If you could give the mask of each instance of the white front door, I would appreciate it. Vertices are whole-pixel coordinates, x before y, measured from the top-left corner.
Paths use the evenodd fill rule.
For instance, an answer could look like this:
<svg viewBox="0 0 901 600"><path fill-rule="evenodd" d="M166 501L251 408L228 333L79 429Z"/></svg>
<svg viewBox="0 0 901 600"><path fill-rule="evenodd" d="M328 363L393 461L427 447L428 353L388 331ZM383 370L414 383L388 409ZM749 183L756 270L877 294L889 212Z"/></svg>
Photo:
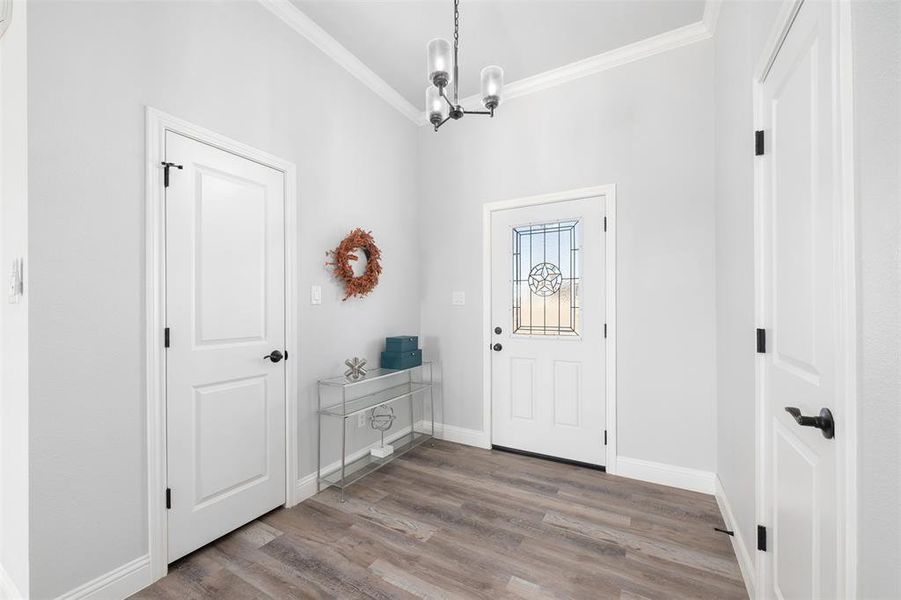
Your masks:
<svg viewBox="0 0 901 600"><path fill-rule="evenodd" d="M491 225L491 323L492 445L597 465L605 465L605 298L604 197L594 197L492 212Z"/></svg>
<svg viewBox="0 0 901 600"><path fill-rule="evenodd" d="M759 268L762 324L766 333L766 347L757 376L762 412L763 495L762 520L767 529L767 547L760 557L764 562L763 597L797 599L840 597L837 579L839 545L837 515L837 440L826 438L814 419L826 408L839 417L841 404L837 344L837 288L839 191L834 182L836 172L834 96L836 85L833 52L831 2L804 2L761 89L761 117L765 137L764 154L760 160ZM840 422L834 436L843 436Z"/></svg>
<svg viewBox="0 0 901 600"><path fill-rule="evenodd" d="M166 132L166 160L183 167L182 171L171 167L166 195L166 304L169 345L167 352L167 465L171 507L168 513L168 558L171 562L286 502L285 465L285 363L267 358L274 351L285 353L285 188L284 173L178 134Z"/></svg>

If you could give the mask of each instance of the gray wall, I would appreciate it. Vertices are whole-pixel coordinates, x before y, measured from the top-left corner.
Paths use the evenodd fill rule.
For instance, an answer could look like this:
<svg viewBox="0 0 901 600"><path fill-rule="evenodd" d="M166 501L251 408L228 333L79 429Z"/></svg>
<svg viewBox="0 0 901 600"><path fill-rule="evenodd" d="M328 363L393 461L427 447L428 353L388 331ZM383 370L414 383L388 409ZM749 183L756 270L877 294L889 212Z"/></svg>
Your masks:
<svg viewBox="0 0 901 600"><path fill-rule="evenodd" d="M622 456L715 471L715 379L713 189L713 45L710 40L685 47L502 104L495 119L471 117L446 125L437 134L425 127L420 134L422 153L421 187L423 195L423 332L444 368L444 423L482 431L482 314L481 233L482 203L601 184L617 184L618 451ZM466 291L466 306L451 306L453 290Z"/></svg>
<svg viewBox="0 0 901 600"><path fill-rule="evenodd" d="M754 239L753 122L752 85L754 70L780 6L778 2L753 2L737 1L723 3L717 26L715 55L716 67L716 153L715 186L716 210L717 438L717 472L733 511L738 529L751 557L756 555L755 489L755 390Z"/></svg>
<svg viewBox="0 0 901 600"><path fill-rule="evenodd" d="M856 199L858 204L859 293L859 433L859 591L862 598L901 598L901 410L901 232L901 3L881 1L852 3Z"/></svg>
<svg viewBox="0 0 901 600"><path fill-rule="evenodd" d="M314 470L313 383L318 376L338 374L344 358L358 354L377 362L382 337L392 334L416 334L419 325L418 214L415 175L417 136L416 127L256 2L36 2L31 3L28 41L30 240L32 289L31 334L31 579L34 598L46 598L70 590L147 552L144 356L144 106L150 105L296 163L298 169L300 332L299 448L301 476ZM379 288L365 301L342 301L324 266L326 254L355 225L371 229L384 250L384 273ZM309 287L323 284L323 305L309 306Z"/></svg>

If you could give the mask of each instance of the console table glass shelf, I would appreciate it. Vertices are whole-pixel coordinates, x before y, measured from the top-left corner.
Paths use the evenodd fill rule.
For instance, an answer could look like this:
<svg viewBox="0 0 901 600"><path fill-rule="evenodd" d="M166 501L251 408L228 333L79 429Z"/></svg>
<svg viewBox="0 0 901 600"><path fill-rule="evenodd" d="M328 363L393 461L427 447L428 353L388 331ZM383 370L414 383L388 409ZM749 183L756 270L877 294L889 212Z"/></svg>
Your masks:
<svg viewBox="0 0 901 600"><path fill-rule="evenodd" d="M352 381L342 376L318 380L318 443L317 476L318 490L330 486L335 486L343 491L346 487L412 449L434 437L434 400L432 363L424 362L421 366L405 369L376 369L369 371L365 377ZM369 453L369 447L348 455L348 419L375 409L408 398L410 421L409 426L393 431L389 429L386 433L386 442L393 444L394 452L383 459ZM341 453L340 464L323 465L323 423L341 418ZM323 406L324 393L329 390L332 395L340 395L340 402L332 401ZM419 399L421 405L420 417L418 422L414 406ZM429 403L428 420L426 422L426 391ZM367 389L362 393L358 392L365 384ZM429 379L424 380L427 370Z"/></svg>

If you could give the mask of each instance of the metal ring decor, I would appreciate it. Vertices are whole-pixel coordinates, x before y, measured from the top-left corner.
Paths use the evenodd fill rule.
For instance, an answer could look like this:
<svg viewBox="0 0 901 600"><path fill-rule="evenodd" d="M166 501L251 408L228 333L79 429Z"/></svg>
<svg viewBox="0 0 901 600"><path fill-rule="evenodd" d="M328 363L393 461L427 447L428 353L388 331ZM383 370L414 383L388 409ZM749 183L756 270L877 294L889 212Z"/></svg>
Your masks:
<svg viewBox="0 0 901 600"><path fill-rule="evenodd" d="M345 292L344 300L353 297L363 297L370 293L377 285L382 269L380 262L381 253L371 233L360 228L356 228L345 237L334 250L327 253L332 259L326 266L332 266L335 277L344 282ZM367 259L366 271L360 277L355 277L350 261L355 261L359 259L353 252L359 249L363 251Z"/></svg>

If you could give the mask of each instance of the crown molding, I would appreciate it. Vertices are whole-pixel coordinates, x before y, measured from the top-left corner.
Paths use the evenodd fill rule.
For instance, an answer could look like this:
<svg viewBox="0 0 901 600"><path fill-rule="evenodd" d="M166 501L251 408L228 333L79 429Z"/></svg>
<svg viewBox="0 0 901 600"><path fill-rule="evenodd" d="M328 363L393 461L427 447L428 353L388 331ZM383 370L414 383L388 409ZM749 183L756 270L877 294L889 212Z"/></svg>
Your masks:
<svg viewBox="0 0 901 600"><path fill-rule="evenodd" d="M706 0L702 17L700 21L624 46L529 77L505 85L504 96L506 101L524 96L691 44L711 38L714 34L721 6L722 0ZM417 108L304 13L288 0L257 0L262 5L309 41L412 122L420 126L428 124L427 114ZM460 104L467 108L477 108L481 106L480 96L476 94L461 100Z"/></svg>
<svg viewBox="0 0 901 600"><path fill-rule="evenodd" d="M422 112L418 109L354 55L288 0L257 0L263 6L318 48L389 104L414 123L418 125L423 123Z"/></svg>
<svg viewBox="0 0 901 600"><path fill-rule="evenodd" d="M504 85L504 100L506 101L538 92L665 52L711 38L714 33L703 20L634 43L510 83ZM461 104L467 108L475 108L481 105L480 96L476 94L462 99ZM716 10L711 12L711 21L715 22L715 14ZM713 0L708 2L707 6L718 2Z"/></svg>
<svg viewBox="0 0 901 600"><path fill-rule="evenodd" d="M704 10L702 17L702 21L709 31L711 35L714 35L723 0L706 0Z"/></svg>

